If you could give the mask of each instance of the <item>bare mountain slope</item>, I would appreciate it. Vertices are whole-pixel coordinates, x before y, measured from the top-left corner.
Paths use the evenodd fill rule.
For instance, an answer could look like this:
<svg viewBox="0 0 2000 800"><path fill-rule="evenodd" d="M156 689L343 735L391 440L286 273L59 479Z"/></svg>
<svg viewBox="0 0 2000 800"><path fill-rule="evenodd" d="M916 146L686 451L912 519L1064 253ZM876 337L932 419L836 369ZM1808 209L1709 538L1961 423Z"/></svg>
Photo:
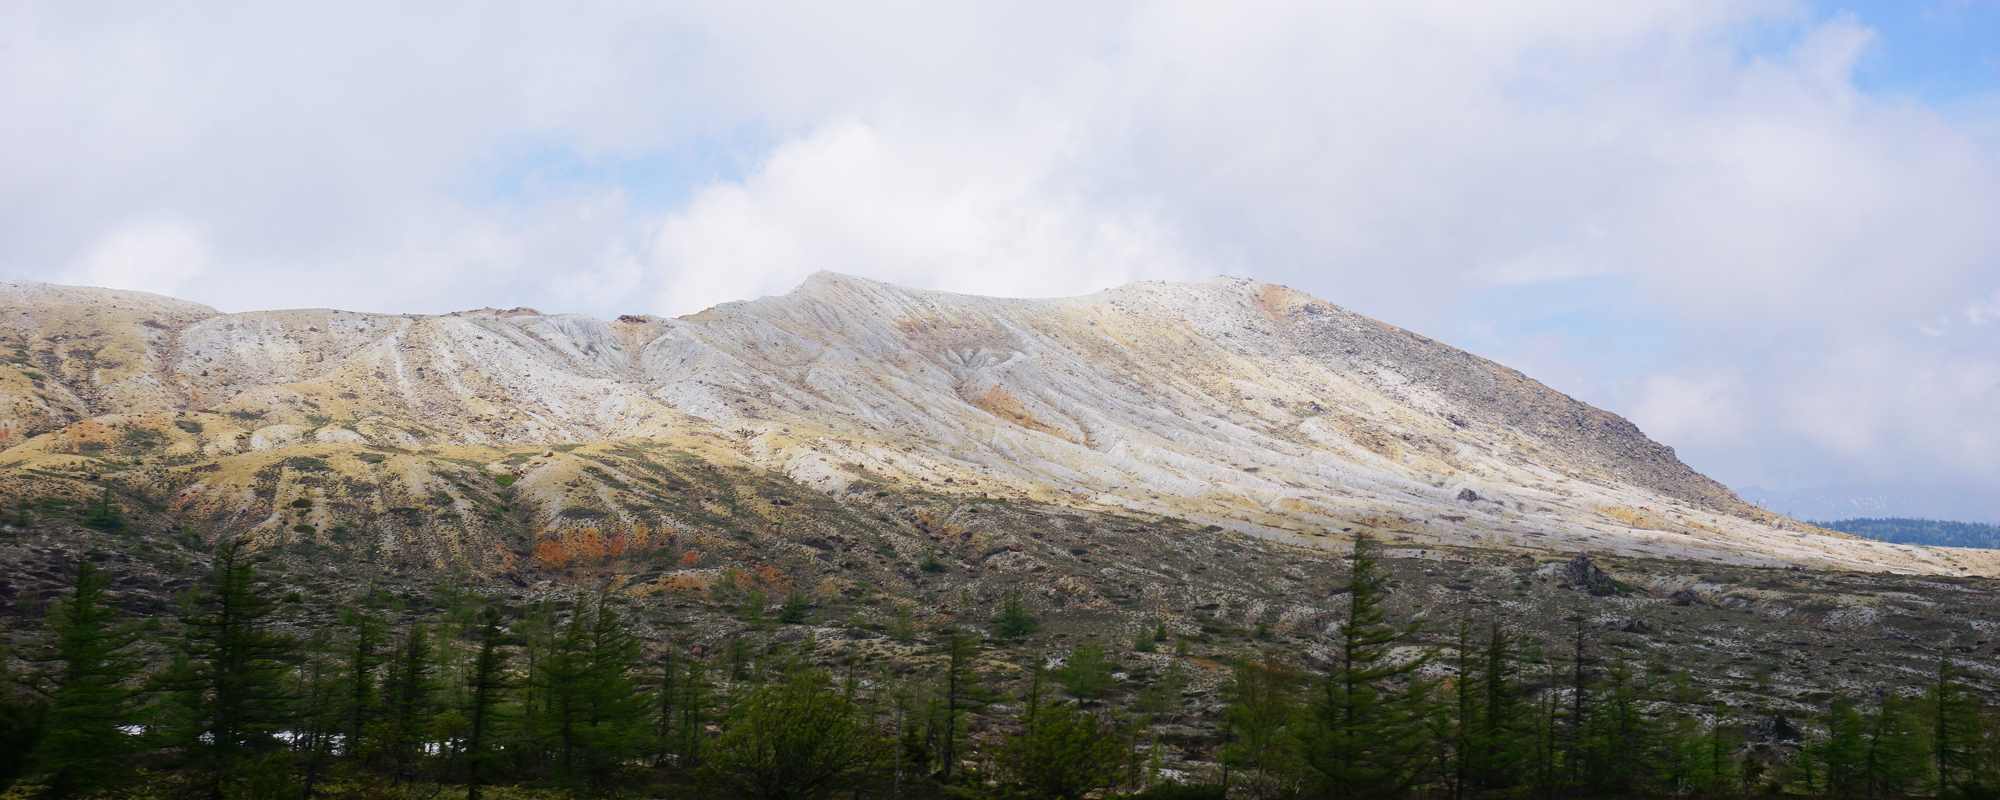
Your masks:
<svg viewBox="0 0 2000 800"><path fill-rule="evenodd" d="M1859 542L1764 513L1683 464L1627 421L1564 396L1512 370L1276 285L1228 279L1192 284L1141 283L1075 299L1007 300L912 290L824 273L784 296L727 304L677 320L632 315L609 321L515 309L426 316L299 310L229 314L153 295L30 284L0 284L0 492L87 497L100 485L214 532L341 544L343 526L369 531L369 547L497 570L582 527L694 530L717 522L656 501L662 492L694 491L667 477L678 458L782 475L836 497L900 487L945 495L1012 498L1074 509L1165 515L1298 544L1336 543L1361 530L1398 540L1932 572L1996 572L1993 556Z"/></svg>

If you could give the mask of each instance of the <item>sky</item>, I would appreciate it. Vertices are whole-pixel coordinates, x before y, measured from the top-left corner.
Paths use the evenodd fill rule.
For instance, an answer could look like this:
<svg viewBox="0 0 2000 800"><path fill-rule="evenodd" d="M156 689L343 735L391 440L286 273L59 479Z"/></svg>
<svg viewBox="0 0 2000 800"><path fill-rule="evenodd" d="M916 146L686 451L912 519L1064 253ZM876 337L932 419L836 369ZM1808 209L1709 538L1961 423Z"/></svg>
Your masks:
<svg viewBox="0 0 2000 800"><path fill-rule="evenodd" d="M599 315L688 313L724 301L781 293L823 268L919 287L1016 296L1075 295L1135 280L1237 275L1283 283L1489 357L1633 420L1696 467L1736 487L1943 486L2000 499L2000 0L1620 0L1329 2L1005 2L438 4L316 4L0 3L0 276L150 290L233 310L312 306L409 313L515 305Z"/></svg>

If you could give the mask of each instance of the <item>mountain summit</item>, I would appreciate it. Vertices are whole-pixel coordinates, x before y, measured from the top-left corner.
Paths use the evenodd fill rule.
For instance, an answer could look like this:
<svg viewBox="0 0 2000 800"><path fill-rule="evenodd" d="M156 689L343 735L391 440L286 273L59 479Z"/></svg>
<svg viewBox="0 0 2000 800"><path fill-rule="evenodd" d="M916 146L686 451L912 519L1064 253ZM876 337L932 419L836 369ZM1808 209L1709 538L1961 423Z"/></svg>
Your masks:
<svg viewBox="0 0 2000 800"><path fill-rule="evenodd" d="M88 496L99 484L158 500L160 513L213 533L332 543L343 520L364 520L374 548L491 570L571 527L619 524L683 530L714 524L648 500L673 485L650 483L637 454L655 451L802 484L834 499L905 491L1182 520L1301 546L1337 545L1362 532L1397 541L1927 572L1995 572L1985 556L1863 542L1763 512L1684 464L1626 420L1563 395L1513 370L1279 285L1239 279L1134 284L1071 299L999 299L911 289L824 272L785 295L725 304L677 319L632 314L611 321L518 309L401 316L314 309L229 313L150 294L21 283L0 284L0 492Z"/></svg>

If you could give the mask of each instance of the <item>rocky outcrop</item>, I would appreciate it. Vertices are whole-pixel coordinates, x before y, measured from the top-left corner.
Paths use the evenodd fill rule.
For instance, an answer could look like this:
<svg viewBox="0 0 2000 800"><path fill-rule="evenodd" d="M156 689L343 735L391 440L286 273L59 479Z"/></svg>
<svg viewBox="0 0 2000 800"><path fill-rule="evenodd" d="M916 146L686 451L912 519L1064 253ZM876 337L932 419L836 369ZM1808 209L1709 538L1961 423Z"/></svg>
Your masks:
<svg viewBox="0 0 2000 800"><path fill-rule="evenodd" d="M1571 588L1599 597L1613 596L1621 593L1621 584L1601 569L1585 554L1579 554L1564 565L1562 572L1564 583Z"/></svg>

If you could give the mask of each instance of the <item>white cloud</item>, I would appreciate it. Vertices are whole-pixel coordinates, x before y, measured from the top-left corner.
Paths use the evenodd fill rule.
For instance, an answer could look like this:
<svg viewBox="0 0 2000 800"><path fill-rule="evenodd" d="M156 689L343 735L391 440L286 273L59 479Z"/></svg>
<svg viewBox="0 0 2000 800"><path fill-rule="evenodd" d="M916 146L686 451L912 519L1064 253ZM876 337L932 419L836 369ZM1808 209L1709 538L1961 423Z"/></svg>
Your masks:
<svg viewBox="0 0 2000 800"><path fill-rule="evenodd" d="M1972 303L1965 308L1963 313L1967 323L1976 327L1982 327L1995 322L2000 322L2000 290L1995 290L1991 296L1985 300Z"/></svg>
<svg viewBox="0 0 2000 800"><path fill-rule="evenodd" d="M177 294L211 269L210 247L205 236L189 223L169 220L150 220L125 224L94 241L80 259L60 279L66 282L86 285L107 286L171 295Z"/></svg>
<svg viewBox="0 0 2000 800"><path fill-rule="evenodd" d="M1643 382L1637 402L1632 408L1631 417L1651 437L1681 445L1710 446L1733 444L1748 431L1750 409L1746 408L1742 381L1733 375L1708 374L1704 375L1658 375L1649 377Z"/></svg>
<svg viewBox="0 0 2000 800"><path fill-rule="evenodd" d="M1076 294L1141 278L1187 278L1195 275L1174 235L1140 209L1107 207L1065 185L1064 133L1059 129L999 138L977 130L882 130L856 122L834 123L782 147L746 181L710 186L660 226L654 256L667 274L657 306L685 313L724 301L781 293L819 269L865 274L906 285L994 295L1033 296Z"/></svg>
<svg viewBox="0 0 2000 800"><path fill-rule="evenodd" d="M1927 453L2000 484L2000 469L1959 446L2000 436L1989 387L1947 378L2000 362L2000 344L1955 335L1999 317L2000 96L1942 106L1857 88L1852 74L1877 37L1854 16L1816 20L1801 3L1690 0L1232 4L1169 2L954 4L862 3L476 8L409 15L399 5L255 6L224 16L29 2L0 27L0 267L30 277L146 286L228 308L314 304L401 311L516 304L595 313L672 312L787 289L811 270L836 269L921 286L1013 295L1070 294L1132 279L1232 272L1283 281L1419 330L1443 327L1481 290L1573 284L1586 277L1637 288L1648 314L1682 326L1657 378L1603 394L1703 467L1757 481L1775 451L1819 471L1924 463ZM542 146L607 164L723 149L721 174L670 170L669 208L634 201L649 185L550 182L516 193L491 189L493 164ZM1745 54L1748 36L1790 43Z"/></svg>

